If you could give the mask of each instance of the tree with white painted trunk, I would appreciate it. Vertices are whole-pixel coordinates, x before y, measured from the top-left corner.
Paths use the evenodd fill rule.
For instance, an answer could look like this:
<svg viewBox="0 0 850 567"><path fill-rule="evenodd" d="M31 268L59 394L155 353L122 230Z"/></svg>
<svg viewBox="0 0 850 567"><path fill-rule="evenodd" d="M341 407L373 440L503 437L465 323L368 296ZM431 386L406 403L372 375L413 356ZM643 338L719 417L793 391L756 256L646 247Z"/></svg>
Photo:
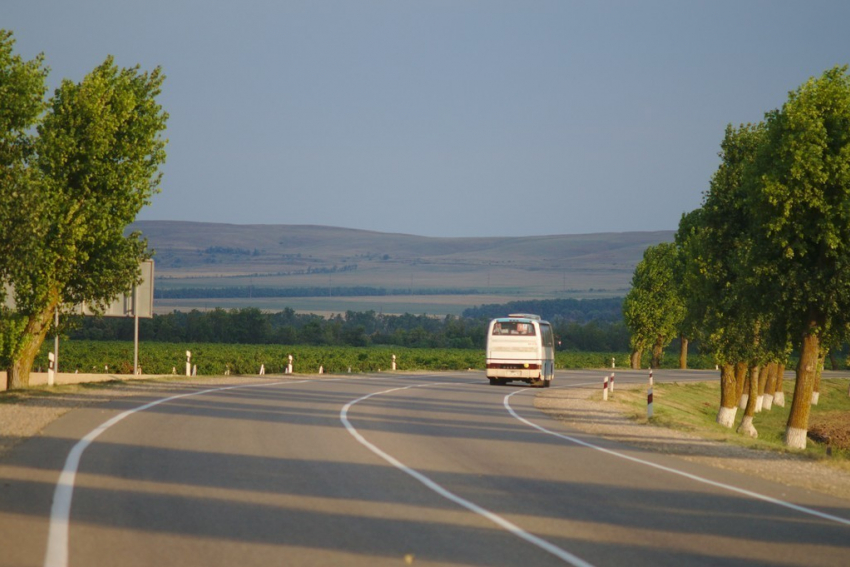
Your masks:
<svg viewBox="0 0 850 567"><path fill-rule="evenodd" d="M834 337L845 330L850 322L850 234L850 79L846 66L829 69L820 77L811 79L791 93L782 108L765 114L765 142L760 145L755 162L745 175L747 190L746 210L752 219L751 230L754 245L748 270L755 275L748 297L760 309L773 315L774 334L794 337L800 351L795 388L785 435L785 446L794 449L805 449L810 407L819 352L825 339Z"/></svg>
<svg viewBox="0 0 850 567"><path fill-rule="evenodd" d="M744 196L743 176L746 167L752 163L763 135L762 125L747 124L736 128L727 125L720 153L721 163L710 181L710 189L704 196L702 207L682 217L676 236L683 265L680 285L685 302L685 319L705 348L713 353L721 372L721 396L717 422L732 427L742 390L734 366L759 355L754 349L758 343L758 330L762 328L760 314L751 309L741 292L740 266L745 265L751 248L747 227L749 220L741 207Z"/></svg>
<svg viewBox="0 0 850 567"><path fill-rule="evenodd" d="M759 365L754 365L749 368L750 375L748 399L741 422L736 432L755 438L759 436L753 422L758 398L758 384L761 371Z"/></svg>

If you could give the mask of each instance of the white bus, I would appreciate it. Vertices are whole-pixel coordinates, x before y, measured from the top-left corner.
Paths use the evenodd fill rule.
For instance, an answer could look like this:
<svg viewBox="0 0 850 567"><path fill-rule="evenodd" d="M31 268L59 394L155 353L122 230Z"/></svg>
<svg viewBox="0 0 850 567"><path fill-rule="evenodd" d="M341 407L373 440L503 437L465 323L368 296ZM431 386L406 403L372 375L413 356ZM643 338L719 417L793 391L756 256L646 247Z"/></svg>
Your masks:
<svg viewBox="0 0 850 567"><path fill-rule="evenodd" d="M486 353L486 372L491 384L503 384L513 381L523 381L535 386L549 387L554 376L554 336L551 325L536 315L526 314L512 314L505 318L498 318L491 321L488 327Z"/></svg>

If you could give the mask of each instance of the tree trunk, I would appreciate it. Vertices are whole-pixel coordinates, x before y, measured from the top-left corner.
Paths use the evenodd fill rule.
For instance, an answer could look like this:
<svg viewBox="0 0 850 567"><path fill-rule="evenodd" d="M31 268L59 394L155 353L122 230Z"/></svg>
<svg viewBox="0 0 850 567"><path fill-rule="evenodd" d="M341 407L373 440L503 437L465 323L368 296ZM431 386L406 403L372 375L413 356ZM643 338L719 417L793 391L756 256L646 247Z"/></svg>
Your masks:
<svg viewBox="0 0 850 567"><path fill-rule="evenodd" d="M683 334L680 338L681 344L680 348L679 361L679 369L687 369L688 344L688 340Z"/></svg>
<svg viewBox="0 0 850 567"><path fill-rule="evenodd" d="M765 384L764 394L762 396L762 409L765 411L771 411L774 398L778 367L778 363L770 362L767 368L767 380Z"/></svg>
<svg viewBox="0 0 850 567"><path fill-rule="evenodd" d="M630 358L630 368L633 369L639 370L641 366L642 353L642 349L636 349L632 351Z"/></svg>
<svg viewBox="0 0 850 567"><path fill-rule="evenodd" d="M23 344L17 357L13 359L7 370L7 389L21 389L29 387L30 374L34 360L38 354L52 322L55 305L50 305L41 315L32 315L25 327Z"/></svg>
<svg viewBox="0 0 850 567"><path fill-rule="evenodd" d="M746 362L739 362L735 364L736 397L736 403L740 401L742 397L746 384L746 379L748 375L748 370ZM739 407L743 410L746 406L746 402Z"/></svg>
<svg viewBox="0 0 850 567"><path fill-rule="evenodd" d="M653 346L652 351L652 368L660 368L661 361L663 357L663 338L659 336L656 342Z"/></svg>
<svg viewBox="0 0 850 567"><path fill-rule="evenodd" d="M769 366L764 366L761 370L759 374L757 395L755 411L758 413L762 411L763 407L763 400L767 381L769 376L769 371L768 373Z"/></svg>
<svg viewBox="0 0 850 567"><path fill-rule="evenodd" d="M805 449L807 441L807 434L812 393L816 366L818 362L819 340L818 336L810 332L803 337L798 365L796 371L796 381L785 436L785 447L792 449ZM816 322L812 321L809 328L816 327Z"/></svg>
<svg viewBox="0 0 850 567"><path fill-rule="evenodd" d="M779 407L785 407L784 382L785 364L778 364L774 398L773 403Z"/></svg>
<svg viewBox="0 0 850 567"><path fill-rule="evenodd" d="M720 407L716 419L717 423L730 429L734 423L737 411L737 403L738 399L736 395L735 369L733 365L727 363L722 365L721 372L721 394Z"/></svg>
<svg viewBox="0 0 850 567"><path fill-rule="evenodd" d="M746 363L740 363L736 367L736 371L742 365L744 366L745 372L742 382L742 390L739 399L739 409L746 409L749 402L750 394L751 375L749 367L746 366Z"/></svg>
<svg viewBox="0 0 850 567"><path fill-rule="evenodd" d="M826 352L822 352L820 356L816 367L815 376L813 386L812 399L811 401L812 405L818 405L819 399L819 390L821 379L822 372L825 366Z"/></svg>
<svg viewBox="0 0 850 567"><path fill-rule="evenodd" d="M754 438L758 438L758 433L753 424L753 420L758 396L758 388L760 372L760 368L757 364L750 367L749 376L748 398L747 403L742 421L737 430L737 432Z"/></svg>

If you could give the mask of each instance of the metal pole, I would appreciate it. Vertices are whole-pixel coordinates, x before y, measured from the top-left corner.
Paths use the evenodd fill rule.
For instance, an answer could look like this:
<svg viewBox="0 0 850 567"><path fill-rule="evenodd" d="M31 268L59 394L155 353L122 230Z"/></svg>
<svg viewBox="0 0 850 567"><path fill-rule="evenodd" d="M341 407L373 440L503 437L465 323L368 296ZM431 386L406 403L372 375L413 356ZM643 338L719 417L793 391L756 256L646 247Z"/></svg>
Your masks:
<svg viewBox="0 0 850 567"><path fill-rule="evenodd" d="M54 378L59 370L59 332L58 328L59 322L59 310L58 305L55 310L54 319L55 330L54 351ZM53 385L52 380L49 385Z"/></svg>
<svg viewBox="0 0 850 567"><path fill-rule="evenodd" d="M138 305L138 301L137 286L134 286L133 291L133 304L134 326L134 376L139 374L138 360L139 348L139 328Z"/></svg>

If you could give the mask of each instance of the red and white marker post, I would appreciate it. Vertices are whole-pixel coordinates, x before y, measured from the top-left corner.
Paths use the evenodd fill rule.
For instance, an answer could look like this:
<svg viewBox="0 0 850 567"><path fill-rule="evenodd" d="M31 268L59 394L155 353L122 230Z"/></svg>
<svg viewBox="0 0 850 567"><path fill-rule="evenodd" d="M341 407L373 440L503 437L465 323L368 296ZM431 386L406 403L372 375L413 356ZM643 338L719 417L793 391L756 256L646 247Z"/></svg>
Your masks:
<svg viewBox="0 0 850 567"><path fill-rule="evenodd" d="M652 418L653 414L653 372L650 368L649 379L649 383L647 397L647 417L648 419Z"/></svg>

